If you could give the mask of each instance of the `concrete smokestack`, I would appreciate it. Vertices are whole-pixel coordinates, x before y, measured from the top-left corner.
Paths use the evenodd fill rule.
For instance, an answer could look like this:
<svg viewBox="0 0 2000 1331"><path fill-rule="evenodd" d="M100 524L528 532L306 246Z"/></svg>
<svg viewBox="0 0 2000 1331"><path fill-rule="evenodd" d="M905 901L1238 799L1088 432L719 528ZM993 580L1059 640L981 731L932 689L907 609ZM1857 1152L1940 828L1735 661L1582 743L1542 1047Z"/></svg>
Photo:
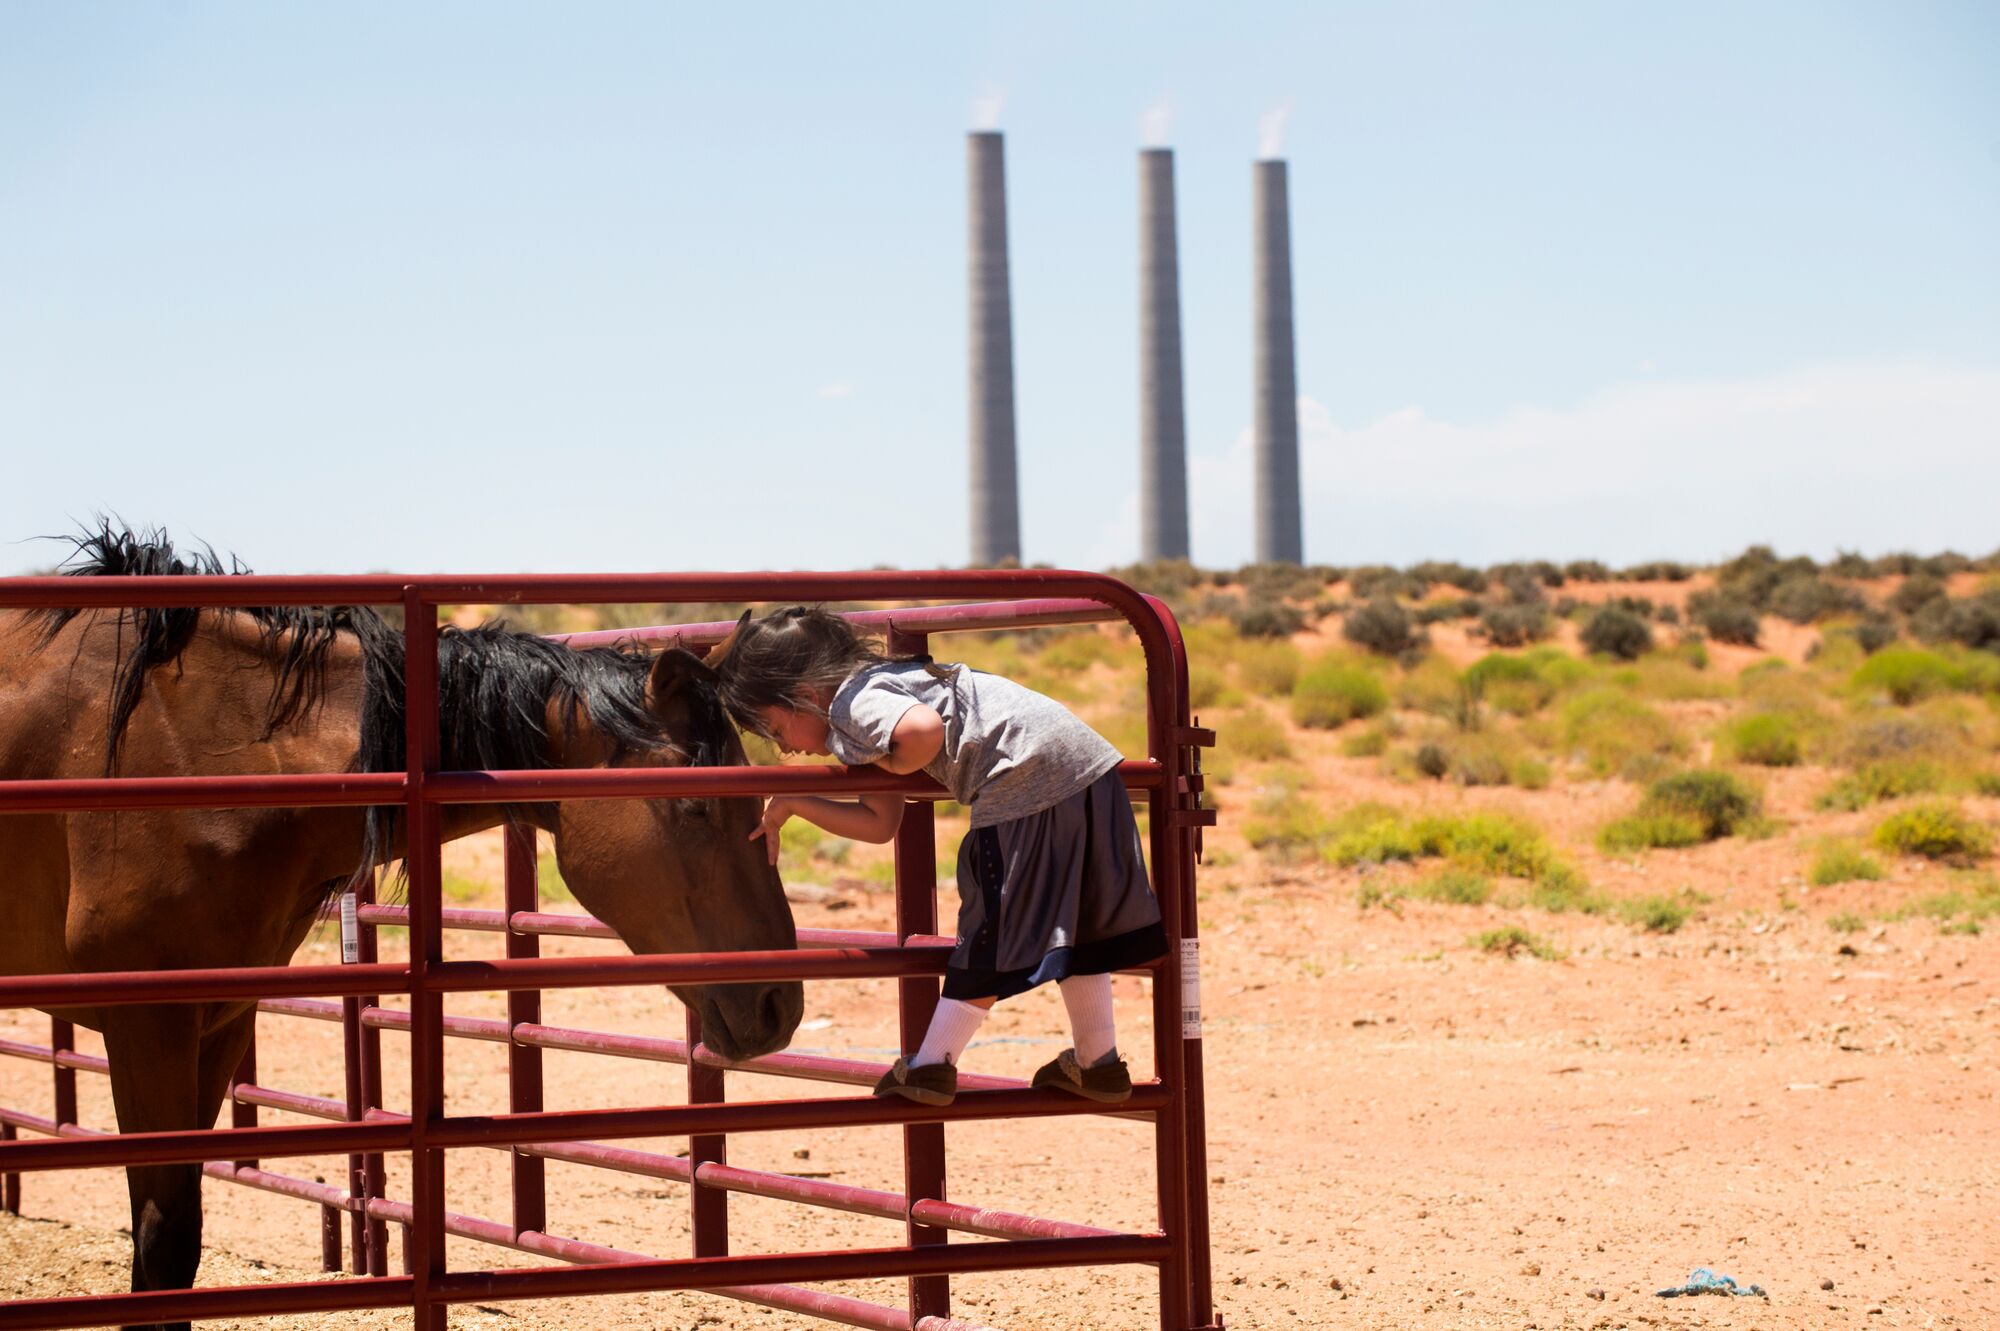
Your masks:
<svg viewBox="0 0 2000 1331"><path fill-rule="evenodd" d="M1021 560L1009 274L1006 222L1003 137L999 132L982 130L968 134L969 336L969 404L970 562L977 567Z"/></svg>
<svg viewBox="0 0 2000 1331"><path fill-rule="evenodd" d="M1167 148L1146 148L1140 152L1140 482L1141 560L1187 559L1190 553L1173 152Z"/></svg>
<svg viewBox="0 0 2000 1331"><path fill-rule="evenodd" d="M1253 166L1255 378L1254 451L1255 556L1258 562L1299 564L1303 560L1291 270L1289 236L1287 164L1282 160L1259 160Z"/></svg>

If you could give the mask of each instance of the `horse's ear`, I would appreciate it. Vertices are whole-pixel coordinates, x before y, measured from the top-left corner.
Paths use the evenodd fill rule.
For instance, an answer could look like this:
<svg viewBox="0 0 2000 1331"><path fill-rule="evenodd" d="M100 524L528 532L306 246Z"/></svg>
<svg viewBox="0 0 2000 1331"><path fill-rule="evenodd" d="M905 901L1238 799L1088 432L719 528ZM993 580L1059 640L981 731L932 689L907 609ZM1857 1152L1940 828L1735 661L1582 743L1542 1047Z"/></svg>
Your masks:
<svg viewBox="0 0 2000 1331"><path fill-rule="evenodd" d="M710 648L705 657L706 664L712 669L720 669L735 645L740 635L752 616L752 612L747 608L739 618L734 628L727 637Z"/></svg>
<svg viewBox="0 0 2000 1331"><path fill-rule="evenodd" d="M701 684L712 685L716 680L715 672L700 658L682 648L674 647L659 654L654 660L648 679L646 693L649 707L656 711L662 710L676 695Z"/></svg>

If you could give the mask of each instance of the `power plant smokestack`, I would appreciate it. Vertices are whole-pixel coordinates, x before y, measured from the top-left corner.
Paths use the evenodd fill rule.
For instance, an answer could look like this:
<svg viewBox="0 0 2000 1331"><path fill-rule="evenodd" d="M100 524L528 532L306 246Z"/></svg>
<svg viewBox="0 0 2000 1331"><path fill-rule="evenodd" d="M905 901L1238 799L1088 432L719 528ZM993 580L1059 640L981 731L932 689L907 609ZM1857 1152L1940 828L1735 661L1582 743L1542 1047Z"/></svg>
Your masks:
<svg viewBox="0 0 2000 1331"><path fill-rule="evenodd" d="M1145 148L1140 152L1140 515L1142 560L1187 559L1190 553L1173 152L1169 148Z"/></svg>
<svg viewBox="0 0 2000 1331"><path fill-rule="evenodd" d="M969 312L969 399L970 559L976 567L1021 560L1003 141L998 131L982 130L968 134Z"/></svg>
<svg viewBox="0 0 2000 1331"><path fill-rule="evenodd" d="M1288 201L1287 164L1282 160L1258 160L1253 166L1255 380L1254 449L1255 556L1258 562L1299 564L1303 559Z"/></svg>

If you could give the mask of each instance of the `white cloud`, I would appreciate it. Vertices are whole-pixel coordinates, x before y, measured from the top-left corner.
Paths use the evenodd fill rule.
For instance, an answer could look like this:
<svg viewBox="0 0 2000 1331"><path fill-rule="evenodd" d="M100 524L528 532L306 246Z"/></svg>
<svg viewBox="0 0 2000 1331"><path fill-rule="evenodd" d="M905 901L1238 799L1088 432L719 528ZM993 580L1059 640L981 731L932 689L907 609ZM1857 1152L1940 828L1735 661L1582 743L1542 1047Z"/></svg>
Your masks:
<svg viewBox="0 0 2000 1331"><path fill-rule="evenodd" d="M1352 429L1335 422L1320 402L1300 399L1306 557L1331 563L1598 557L1617 563L1657 557L1710 558L1758 541L1824 557L1838 548L1988 551L2000 543L2000 371L1915 363L1817 367L1752 379L1638 381L1608 388L1567 409L1520 406L1491 422L1464 424L1439 420L1412 406ZM1226 454L1191 459L1193 537L1198 563L1237 564L1250 557L1251 441L1246 428Z"/></svg>

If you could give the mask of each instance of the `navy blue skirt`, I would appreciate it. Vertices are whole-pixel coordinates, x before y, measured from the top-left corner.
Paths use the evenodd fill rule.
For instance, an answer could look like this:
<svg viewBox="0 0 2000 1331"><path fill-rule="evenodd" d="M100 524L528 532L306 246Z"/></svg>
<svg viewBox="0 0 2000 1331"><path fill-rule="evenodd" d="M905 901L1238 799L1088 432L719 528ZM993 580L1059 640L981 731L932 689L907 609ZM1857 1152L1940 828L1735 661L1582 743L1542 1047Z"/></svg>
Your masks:
<svg viewBox="0 0 2000 1331"><path fill-rule="evenodd" d="M1050 808L1022 818L972 830L960 845L957 873L961 902L956 943L944 980L943 995L956 999L1004 998L1068 976L1107 973L1148 963L1164 955L1167 945L1158 904L1150 886L1137 825L1122 779L1114 769L1080 792Z"/></svg>

